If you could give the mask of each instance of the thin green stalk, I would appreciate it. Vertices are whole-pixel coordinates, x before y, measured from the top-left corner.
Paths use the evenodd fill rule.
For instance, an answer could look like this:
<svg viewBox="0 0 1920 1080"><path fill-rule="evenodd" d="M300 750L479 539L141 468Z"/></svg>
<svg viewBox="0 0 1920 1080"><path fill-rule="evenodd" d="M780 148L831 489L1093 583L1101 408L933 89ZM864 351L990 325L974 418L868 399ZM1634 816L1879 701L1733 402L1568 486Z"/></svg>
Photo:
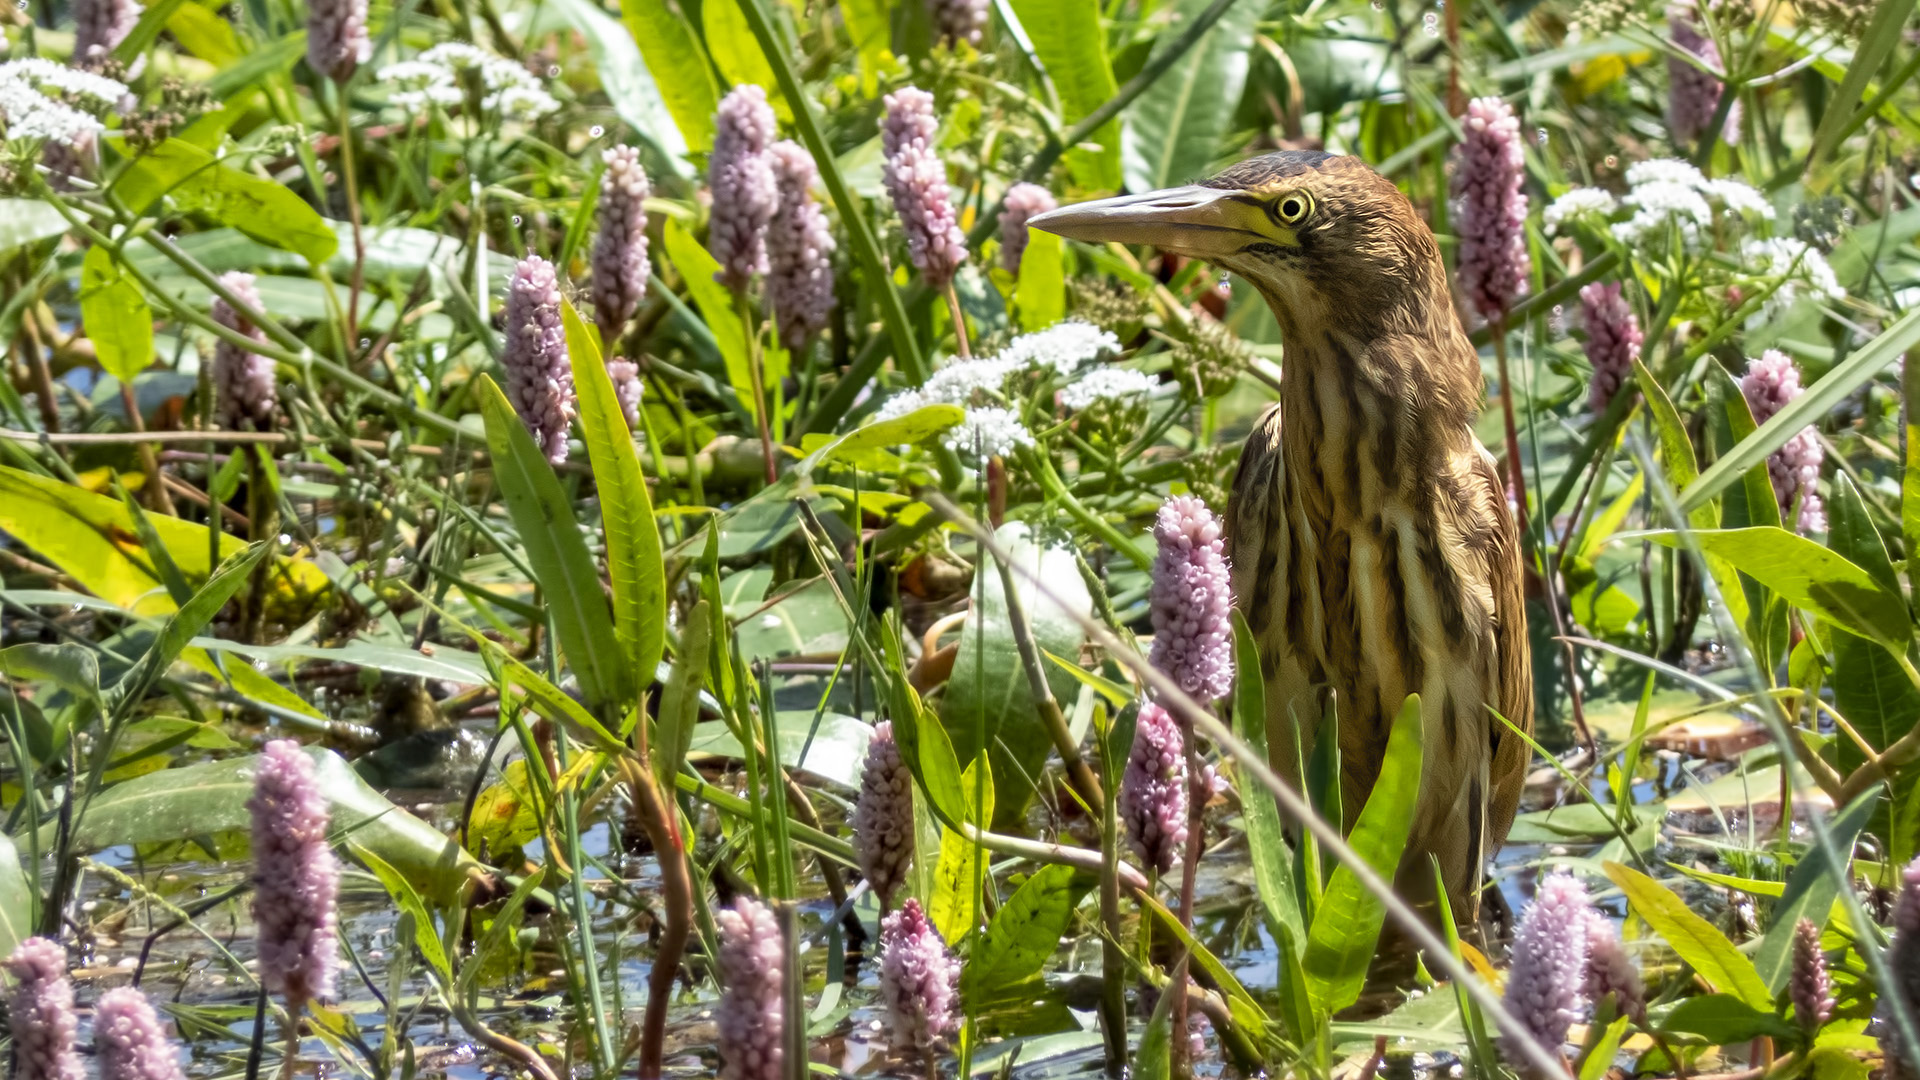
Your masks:
<svg viewBox="0 0 1920 1080"><path fill-rule="evenodd" d="M582 970L593 1021L593 1030L585 1033L595 1049L601 1078L612 1078L618 1070L614 1040L623 1026L609 1023L604 1005L585 876L586 863L581 844L576 792L569 786L561 794L562 823L569 862L573 870L570 892L573 918L578 935ZM570 740L561 725L554 725L554 739L563 778L570 767ZM547 639L553 640L550 627Z"/></svg>
<svg viewBox="0 0 1920 1080"><path fill-rule="evenodd" d="M1039 482L1048 497L1058 501L1068 514L1141 570L1151 569L1152 558L1110 523L1092 512L1069 490L1054 471L1048 459L1027 447L1015 452L1031 477Z"/></svg>

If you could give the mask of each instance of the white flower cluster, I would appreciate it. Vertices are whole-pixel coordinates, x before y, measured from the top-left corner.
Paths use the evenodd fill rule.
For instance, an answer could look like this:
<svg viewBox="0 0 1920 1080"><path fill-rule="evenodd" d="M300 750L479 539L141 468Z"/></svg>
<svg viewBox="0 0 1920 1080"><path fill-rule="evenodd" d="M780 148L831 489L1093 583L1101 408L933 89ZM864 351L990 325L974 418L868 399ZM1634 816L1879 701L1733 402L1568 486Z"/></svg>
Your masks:
<svg viewBox="0 0 1920 1080"><path fill-rule="evenodd" d="M1082 321L1068 320L1034 333L1021 335L995 356L952 362L930 376L920 388L899 392L886 401L876 415L878 420L896 419L929 404L955 404L967 409L966 421L949 432L943 441L957 452L995 456L1034 442L1013 411L980 400L1002 392L1009 377L1024 371L1043 370L1066 379L1085 365L1121 347L1116 336ZM1100 369L1071 385L1062 394L1062 400L1091 384L1096 392L1070 408L1083 408L1097 397L1115 397L1132 392L1124 378L1116 382L1107 369ZM1136 372L1114 372L1146 383L1142 389L1150 389L1153 381Z"/></svg>
<svg viewBox="0 0 1920 1080"><path fill-rule="evenodd" d="M1611 215L1618 205L1611 193L1597 187L1581 187L1570 190L1551 203L1543 212L1543 225L1545 233L1550 236L1557 234L1559 227L1563 224L1589 218L1603 219Z"/></svg>
<svg viewBox="0 0 1920 1080"><path fill-rule="evenodd" d="M1743 220L1748 217L1772 221L1774 210L1761 193L1743 182L1723 179L1709 180L1690 164L1673 159L1656 159L1631 165L1625 174L1631 191L1620 201L1634 212L1630 219L1611 225L1613 236L1625 245L1640 244L1649 234L1672 226L1678 229L1688 250L1698 249L1702 230L1712 227L1716 220L1715 203L1728 219Z"/></svg>
<svg viewBox="0 0 1920 1080"><path fill-rule="evenodd" d="M1749 273L1762 277L1779 279L1780 284L1765 300L1760 310L1750 317L1747 324L1749 329L1774 321L1804 297L1820 300L1838 300L1845 295L1830 264L1819 251L1794 238L1752 238L1743 245L1742 256Z"/></svg>
<svg viewBox="0 0 1920 1080"><path fill-rule="evenodd" d="M1083 410L1102 400L1118 402L1150 394L1157 384L1155 379L1141 372L1123 368L1103 367L1095 370L1063 387L1058 394L1059 405L1069 411Z"/></svg>
<svg viewBox="0 0 1920 1080"><path fill-rule="evenodd" d="M559 104L523 66L465 42L447 42L429 49L413 60L399 62L380 69L379 78L394 85L390 101L406 110L419 111L433 106L454 107L465 99L460 83L460 74L473 69L487 93L481 103L483 109L498 112L502 117L530 121L558 110Z"/></svg>
<svg viewBox="0 0 1920 1080"><path fill-rule="evenodd" d="M103 110L120 102L128 93L128 88L118 81L39 58L31 58L0 63L0 128L10 140L42 140L72 146L105 129L94 115L49 96L48 92L88 101Z"/></svg>

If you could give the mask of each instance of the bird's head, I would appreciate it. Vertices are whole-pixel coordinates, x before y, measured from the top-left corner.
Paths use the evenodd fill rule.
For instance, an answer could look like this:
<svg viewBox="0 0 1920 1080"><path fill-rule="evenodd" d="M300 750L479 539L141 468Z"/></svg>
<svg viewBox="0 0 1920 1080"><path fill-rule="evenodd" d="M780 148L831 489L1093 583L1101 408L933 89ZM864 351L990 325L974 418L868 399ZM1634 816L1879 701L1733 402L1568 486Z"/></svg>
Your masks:
<svg viewBox="0 0 1920 1080"><path fill-rule="evenodd" d="M1071 205L1033 217L1030 225L1074 240L1144 244L1206 261L1242 276L1261 290L1286 328L1417 318L1437 301L1440 312L1451 308L1435 239L1400 190L1356 157L1304 151L1283 151L1244 161L1199 184Z"/></svg>

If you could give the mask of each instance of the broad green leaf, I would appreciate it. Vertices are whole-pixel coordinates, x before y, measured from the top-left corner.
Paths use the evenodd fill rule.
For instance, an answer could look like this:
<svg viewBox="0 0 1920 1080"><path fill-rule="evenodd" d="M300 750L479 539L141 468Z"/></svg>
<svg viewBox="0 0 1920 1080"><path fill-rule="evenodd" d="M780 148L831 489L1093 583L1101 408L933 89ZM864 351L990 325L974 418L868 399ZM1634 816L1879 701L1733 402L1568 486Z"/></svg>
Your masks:
<svg viewBox="0 0 1920 1080"><path fill-rule="evenodd" d="M1794 926L1803 917L1823 927L1843 882L1848 882L1852 873L1850 866L1832 867L1820 845L1814 844L1789 875L1784 894L1774 906L1771 925L1752 962L1770 991L1777 996L1785 990L1792 974ZM1846 858L1880 802L1881 792L1877 787L1866 792L1832 820L1829 829L1834 849Z"/></svg>
<svg viewBox="0 0 1920 1080"><path fill-rule="evenodd" d="M222 833L246 833L252 820L245 804L252 794L258 754L151 773L107 788L94 797L74 831L74 850L95 851L115 846L157 844ZM348 837L407 875L409 881L441 901L455 898L472 874L484 872L476 860L432 826L395 805L365 784L342 758L332 752L309 747L305 751L315 762L318 787L331 808L330 838ZM51 848L58 823L48 822L39 834L42 851Z"/></svg>
<svg viewBox="0 0 1920 1080"><path fill-rule="evenodd" d="M443 944L435 929L435 923L420 895L403 874L369 849L351 841L348 848L378 879L401 910L413 916L414 944L446 984L452 983L453 973Z"/></svg>
<svg viewBox="0 0 1920 1080"><path fill-rule="evenodd" d="M1692 536L1706 555L1718 557L1768 587L1795 606L1811 612L1841 628L1874 640L1891 649L1902 649L1911 636L1911 623L1903 598L1889 592L1864 569L1811 540L1778 528L1753 527L1744 529L1695 531ZM1680 543L1678 535L1662 532L1647 535L1656 542L1677 547Z"/></svg>
<svg viewBox="0 0 1920 1080"><path fill-rule="evenodd" d="M996 988L1016 984L1038 973L1046 962L1057 950L1070 925L1078 898L1086 889L1076 886L1076 870L1057 864L1040 867L991 918L983 939L976 943L962 972L961 992L970 999Z"/></svg>
<svg viewBox="0 0 1920 1080"><path fill-rule="evenodd" d="M147 5L133 28L114 49L113 56L123 66L129 68L153 43L171 20L172 15L186 0L159 0L153 4Z"/></svg>
<svg viewBox="0 0 1920 1080"><path fill-rule="evenodd" d="M1255 28L1265 8L1260 3L1238 2L1226 11L1209 31L1124 111L1123 171L1129 191L1143 192L1188 183L1211 172L1233 127L1248 72ZM1213 0L1179 0L1171 6L1173 17L1160 32L1153 52L1157 56L1172 46L1186 25L1209 7Z"/></svg>
<svg viewBox="0 0 1920 1080"><path fill-rule="evenodd" d="M595 337L570 302L563 302L563 320L579 403L580 421L598 492L612 597L614 632L632 668L632 689L642 693L652 682L664 652L667 603L662 547L651 499L628 425ZM624 712L637 704L637 698L618 702Z"/></svg>
<svg viewBox="0 0 1920 1080"><path fill-rule="evenodd" d="M1106 37L1097 0L1011 0L1011 6L1023 25L1060 98L1063 126L1070 126L1095 111L1115 95L1117 87L1106 51ZM1064 158L1077 186L1104 192L1121 186L1120 122L1117 117L1093 133L1088 146L1069 148Z"/></svg>
<svg viewBox="0 0 1920 1080"><path fill-rule="evenodd" d="M230 65L242 55L232 24L209 8L198 3L185 3L174 9L166 24L167 31L191 54L220 68Z"/></svg>
<svg viewBox="0 0 1920 1080"><path fill-rule="evenodd" d="M120 267L107 247L95 246L88 251L82 263L80 302L83 325L104 370L125 384L154 362L153 313L138 283Z"/></svg>
<svg viewBox="0 0 1920 1080"><path fill-rule="evenodd" d="M1737 996L1721 993L1690 998L1681 1002L1668 1012L1660 1027L1665 1031L1699 1036L1709 1042L1719 1044L1743 1043L1760 1036L1792 1037L1796 1029L1774 1013L1770 1004L1762 1009Z"/></svg>
<svg viewBox="0 0 1920 1080"><path fill-rule="evenodd" d="M504 395L489 376L481 376L479 394L495 476L537 581L542 586L560 648L588 700L597 706L624 709L637 696L639 675L619 646L597 572L569 502L551 466Z"/></svg>
<svg viewBox="0 0 1920 1080"><path fill-rule="evenodd" d="M1684 423L1664 388L1637 357L1634 361L1634 374L1645 399L1659 439L1662 462L1665 466L1674 492L1684 492L1698 477L1697 459ZM1711 506L1703 503L1688 514L1691 527L1698 529L1711 529L1717 524L1717 517Z"/></svg>
<svg viewBox="0 0 1920 1080"><path fill-rule="evenodd" d="M810 475L822 466L855 459L860 455L876 450L919 443L960 423L965 418L965 410L955 405L930 403L905 415L867 425L820 445L796 466L794 471L801 475Z"/></svg>
<svg viewBox="0 0 1920 1080"><path fill-rule="evenodd" d="M678 655L662 693L659 715L649 748L655 773L664 789L670 788L672 775L678 771L692 743L699 712L699 695L707 669L713 623L713 608L703 598L694 606L681 630Z"/></svg>
<svg viewBox="0 0 1920 1080"><path fill-rule="evenodd" d="M653 144L667 166L684 175L690 171L685 159L689 146L669 107L664 92L630 34L594 0L552 0L534 11L549 11L581 34L593 58L593 68L615 112L642 137ZM621 6L631 6L635 0L629 0Z"/></svg>
<svg viewBox="0 0 1920 1080"><path fill-rule="evenodd" d="M20 248L64 233L68 227L67 221L53 205L40 200L19 198L0 198L0 256L5 256Z"/></svg>
<svg viewBox="0 0 1920 1080"><path fill-rule="evenodd" d="M621 0L622 18L687 147L693 154L711 151L714 133L714 116L720 96L705 50L675 0Z"/></svg>
<svg viewBox="0 0 1920 1080"><path fill-rule="evenodd" d="M812 710L779 710L776 714L778 737L775 749L783 766L791 770L804 772L844 789L856 791L874 727L864 720L830 711L816 717ZM694 724L686 753L701 762L710 757L742 759L741 747L725 721L715 720Z"/></svg>
<svg viewBox="0 0 1920 1080"><path fill-rule="evenodd" d="M1839 146L1855 113L1861 108L1872 80L1903 37L1902 30L1914 8L1914 0L1879 0L1871 19L1858 41L1853 57L1838 88L1830 99L1814 134L1812 147L1808 152L1807 167L1811 168L1831 155Z"/></svg>
<svg viewBox="0 0 1920 1080"><path fill-rule="evenodd" d="M474 800L464 834L465 842L475 851L496 858L520 847L540 835L541 825L533 783L528 773L528 759L521 757L508 762L499 781L482 790Z"/></svg>
<svg viewBox="0 0 1920 1080"><path fill-rule="evenodd" d="M1681 510L1689 513L1767 458L1801 430L1825 416L1861 386L1902 358L1908 349L1920 341L1920 308L1914 308L1886 327L1878 337L1831 368L1798 397L1700 474L1697 481L1678 493ZM1911 0L1882 0L1889 5Z"/></svg>
<svg viewBox="0 0 1920 1080"><path fill-rule="evenodd" d="M527 704L535 713L584 736L586 740L604 753L617 755L626 753L626 746L603 726L595 716L573 696L511 655L499 644L473 631L472 636L494 670L491 680L504 688L509 685L517 687L526 695Z"/></svg>
<svg viewBox="0 0 1920 1080"><path fill-rule="evenodd" d="M791 110L783 96L775 92L775 77L771 66L755 40L750 26L740 8L738 0L703 0L701 7L705 43L721 73L733 85L749 84L758 86L768 92L770 104L783 122L792 122Z"/></svg>
<svg viewBox="0 0 1920 1080"><path fill-rule="evenodd" d="M1171 1080L1171 1007L1175 995L1163 992L1159 996L1145 1030L1141 1033L1130 1075L1136 1080Z"/></svg>
<svg viewBox="0 0 1920 1080"><path fill-rule="evenodd" d="M1286 929L1295 941L1306 939L1306 926L1293 873L1293 855L1287 843L1275 800L1250 781L1236 763L1237 788L1242 794L1242 809L1256 888L1272 925ZM1235 731L1261 762L1271 760L1267 746L1265 694L1258 649L1242 612L1236 609L1232 616L1236 678L1233 699L1233 722Z"/></svg>
<svg viewBox="0 0 1920 1080"><path fill-rule="evenodd" d="M755 410L746 329L735 306L732 294L714 279L721 266L676 219L667 218L662 229L668 257L683 280L702 318L712 332L725 364L728 380L750 417Z"/></svg>
<svg viewBox="0 0 1920 1080"><path fill-rule="evenodd" d="M1724 528L1735 527L1781 525L1779 508L1766 463L1762 462L1748 469L1741 486L1729 488L1720 526ZM1708 366L1710 379L1720 395L1731 447L1749 436L1757 429L1750 408L1737 382L1717 363ZM1732 510L1737 503L1743 513L1743 520L1732 520Z"/></svg>
<svg viewBox="0 0 1920 1080"><path fill-rule="evenodd" d="M117 717L130 705L138 702L237 592L247 583L255 568L272 548L267 542L258 542L247 550L224 561L190 599L168 618L140 661L122 676L106 693L105 702L108 713Z"/></svg>
<svg viewBox="0 0 1920 1080"><path fill-rule="evenodd" d="M1055 746L1046 728L1035 719L1036 704L1016 647L1000 575L991 562L983 565L975 590L977 608L959 632L959 650L940 704L940 718L960 760L970 760L984 744L998 785L996 826L1005 827L1021 819L1034 793L1034 782ZM1077 656L1085 634L1072 614L1090 615L1093 602L1067 548L1035 543L1025 523L1011 522L1001 527L997 538L1014 562L1011 576L1037 648L1061 656ZM1049 666L1045 675L1055 701L1071 703L1079 688L1075 679ZM1034 581L1045 582L1045 594Z"/></svg>
<svg viewBox="0 0 1920 1080"><path fill-rule="evenodd" d="M1175 948L1188 950L1195 977L1204 983L1209 982L1225 997L1235 1018L1255 1041L1263 1040L1271 1021L1243 985L1217 956L1184 927L1174 913L1157 899L1142 895L1140 901L1145 913L1154 919L1154 934L1167 933L1175 939Z"/></svg>
<svg viewBox="0 0 1920 1080"><path fill-rule="evenodd" d="M79 698L98 701L100 697L100 682L98 664L95 653L86 647L75 644L54 645L27 643L0 649L0 675L9 680L28 680L45 681Z"/></svg>
<svg viewBox="0 0 1920 1080"><path fill-rule="evenodd" d="M1358 1000L1384 922L1385 907L1344 862L1336 868L1312 923L1303 962L1318 1013L1335 1014ZM1380 773L1348 839L1354 853L1384 879L1392 882L1408 839L1419 794L1422 762L1422 716L1419 695L1409 695L1393 722Z"/></svg>
<svg viewBox="0 0 1920 1080"><path fill-rule="evenodd" d="M1015 296L1022 330L1031 332L1048 328L1063 319L1065 314L1065 286L1063 274L1063 242L1058 236L1035 229L1028 229L1028 245L1022 254Z"/></svg>
<svg viewBox="0 0 1920 1080"><path fill-rule="evenodd" d="M171 196L182 209L202 212L261 242L301 255L314 265L326 262L338 250L338 239L331 225L289 188L220 163L208 151L178 138L171 138L139 157L122 175L114 190L139 213L163 195Z"/></svg>
<svg viewBox="0 0 1920 1080"><path fill-rule="evenodd" d="M192 642L196 647L212 651L230 652L254 660L292 665L305 661L329 662L410 677L474 684L486 682L490 672L480 654L435 643L431 655L401 646L359 641L336 647L288 645L274 646L256 645L203 637Z"/></svg>
<svg viewBox="0 0 1920 1080"><path fill-rule="evenodd" d="M1859 734L1875 749L1882 752L1911 730L1920 714L1920 694L1892 654L1875 642L1835 626L1830 639L1833 663L1831 684L1835 706ZM1897 576L1860 495L1847 476L1838 475L1831 486L1827 503L1830 550L1861 568L1893 596L1901 595ZM1850 738L1836 739L1837 764L1846 772L1863 765L1866 757ZM1896 787L1903 792L1916 782L1911 775L1896 776Z"/></svg>
<svg viewBox="0 0 1920 1080"><path fill-rule="evenodd" d="M1603 863L1605 874L1625 893L1632 911L1642 917L1690 967L1711 985L1756 1010L1773 1011L1773 996L1751 962L1717 928L1689 909L1680 897L1645 874L1616 862Z"/></svg>
<svg viewBox="0 0 1920 1080"><path fill-rule="evenodd" d="M1577 1080L1602 1080L1613 1066L1623 1037L1630 1022L1630 1017L1620 1016L1612 1022L1593 1044L1593 1048L1583 1056L1578 1065Z"/></svg>
<svg viewBox="0 0 1920 1080"><path fill-rule="evenodd" d="M987 881L984 848L952 828L943 828L935 877L935 890L927 905L927 917L948 943L956 945L977 926L981 915L980 885ZM984 759L977 759L959 776L968 809L968 821L981 825L992 818L994 793L990 773L984 786L985 802L976 806L973 799L979 769L986 767Z"/></svg>
<svg viewBox="0 0 1920 1080"><path fill-rule="evenodd" d="M34 933L34 914L37 902L33 887L12 839L0 833L0 951L9 956L19 943Z"/></svg>

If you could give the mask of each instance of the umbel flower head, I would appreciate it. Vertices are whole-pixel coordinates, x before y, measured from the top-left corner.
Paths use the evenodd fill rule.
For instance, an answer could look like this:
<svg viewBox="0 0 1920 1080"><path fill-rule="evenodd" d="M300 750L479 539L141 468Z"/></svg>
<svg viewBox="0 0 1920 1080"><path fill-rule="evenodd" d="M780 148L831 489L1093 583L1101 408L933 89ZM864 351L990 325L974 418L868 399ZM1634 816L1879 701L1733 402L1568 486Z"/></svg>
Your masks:
<svg viewBox="0 0 1920 1080"><path fill-rule="evenodd" d="M1129 845L1146 867L1158 874L1166 874L1187 843L1189 794L1184 743L1179 725L1165 708L1147 701L1140 709L1118 799L1118 814L1126 829Z"/></svg>
<svg viewBox="0 0 1920 1080"><path fill-rule="evenodd" d="M135 987L118 987L101 994L95 1006L94 1039L100 1063L101 1080L183 1080L176 1049L147 997Z"/></svg>
<svg viewBox="0 0 1920 1080"><path fill-rule="evenodd" d="M979 46L987 19L988 0L926 0L928 13L940 39L948 44L956 44L963 41L971 45Z"/></svg>
<svg viewBox="0 0 1920 1080"><path fill-rule="evenodd" d="M503 322L505 341L501 359L506 381L505 393L543 453L554 465L565 461L568 454L567 436L575 411L576 396L561 317L561 296L554 267L538 255L530 255L517 264L510 278Z"/></svg>
<svg viewBox="0 0 1920 1080"><path fill-rule="evenodd" d="M75 23L75 33L72 57L75 67L96 72L112 58L112 53L131 32L145 9L135 0L76 0L72 7Z"/></svg>
<svg viewBox="0 0 1920 1080"><path fill-rule="evenodd" d="M1530 265L1524 233L1528 202L1523 190L1524 160L1519 123L1511 107L1499 97L1485 97L1472 100L1462 121L1462 140L1455 149L1452 179L1453 219L1458 240L1457 267L1461 290L1475 311L1488 322L1498 322L1526 291Z"/></svg>
<svg viewBox="0 0 1920 1080"><path fill-rule="evenodd" d="M1535 897L1524 911L1514 937L1511 966L1504 997L1505 1007L1525 1030L1503 1035L1503 1048L1510 1062L1524 1062L1521 1039L1530 1036L1553 1052L1565 1043L1571 1023L1577 1019L1589 973L1589 920L1592 915L1586 887L1570 874L1560 872L1547 875L1539 884Z"/></svg>
<svg viewBox="0 0 1920 1080"><path fill-rule="evenodd" d="M1768 464L1783 523L1794 521L1802 534L1826 530L1826 514L1816 488L1825 451L1811 425L1797 433L1770 456ZM1752 360L1739 382L1756 424L1763 424L1803 393L1797 368L1785 353L1768 349L1760 358ZM1796 503L1799 508L1797 520L1793 515Z"/></svg>
<svg viewBox="0 0 1920 1080"><path fill-rule="evenodd" d="M1226 696L1232 689L1233 671L1230 616L1231 590L1220 524L1211 510L1195 496L1174 496L1160 510L1153 530L1159 548L1151 567L1150 612L1154 638L1149 660L1187 693L1206 703Z"/></svg>
<svg viewBox="0 0 1920 1080"><path fill-rule="evenodd" d="M851 823L860 870L885 909L890 907L914 853L913 813L910 774L894 737L890 720L876 724L868 746Z"/></svg>
<svg viewBox="0 0 1920 1080"><path fill-rule="evenodd" d="M776 120L762 87L741 83L726 95L715 114L716 132L709 167L712 207L709 241L712 253L721 266L714 278L729 289L744 289L755 275L767 271L766 233L778 207L779 195L768 150L776 130Z"/></svg>
<svg viewBox="0 0 1920 1080"><path fill-rule="evenodd" d="M592 297L597 321L606 347L610 349L645 295L649 274L646 198L650 195L650 184L635 147L623 145L606 149L599 199L595 211L598 231L592 250Z"/></svg>
<svg viewBox="0 0 1920 1080"><path fill-rule="evenodd" d="M901 219L912 262L933 290L945 289L967 256L966 235L960 230L947 183L945 166L932 147L936 124L931 94L911 86L884 97L887 112L882 125L883 153L883 182Z"/></svg>
<svg viewBox="0 0 1920 1080"><path fill-rule="evenodd" d="M721 1080L779 1080L783 1075L784 1050L786 946L777 920L770 908L750 897L742 896L715 916L720 934L719 962L724 986L717 1013L722 1059Z"/></svg>
<svg viewBox="0 0 1920 1080"><path fill-rule="evenodd" d="M367 26L367 0L311 0L309 7L307 53L309 66L320 76L343 83L350 78L358 66L371 58L371 43Z"/></svg>
<svg viewBox="0 0 1920 1080"><path fill-rule="evenodd" d="M277 398L275 361L222 338L216 343L211 377L215 398L215 411L220 425L231 430L266 430L271 429ZM265 335L225 300L217 297L211 303L211 316L215 322L257 341L265 342ZM262 310L262 305L253 274L231 270L220 277L221 284L238 299L255 310Z"/></svg>
<svg viewBox="0 0 1920 1080"><path fill-rule="evenodd" d="M1796 1022L1808 1033L1815 1033L1827 1023L1835 1004L1832 982L1827 969L1826 958L1821 946L1821 932L1819 926L1808 919L1802 918L1796 922L1793 943L1790 998L1794 1006Z"/></svg>
<svg viewBox="0 0 1920 1080"><path fill-rule="evenodd" d="M12 1038L17 1080L82 1080L86 1072L74 1048L77 1025L72 985L68 979L65 950L56 941L33 936L21 942L4 964L16 983L9 1001L8 1018Z"/></svg>
<svg viewBox="0 0 1920 1080"><path fill-rule="evenodd" d="M880 947L880 987L894 1047L905 1053L928 1053L956 1027L956 991L960 967L939 933L926 916L918 900L909 897L901 908L883 918Z"/></svg>
<svg viewBox="0 0 1920 1080"><path fill-rule="evenodd" d="M1692 145L1706 133L1719 108L1724 86L1719 78L1681 56L1668 57L1669 89L1668 114L1670 129L1676 146ZM1714 41L1702 32L1695 9L1689 5L1676 5L1668 10L1668 23L1672 44L1714 69L1722 69L1722 58ZM1740 110L1737 100L1729 109L1721 133L1722 140L1730 144L1737 142L1740 124Z"/></svg>
<svg viewBox="0 0 1920 1080"><path fill-rule="evenodd" d="M330 814L327 800L320 790L312 759L292 740L269 741L259 759L253 793L247 804L252 820L254 911L260 974L268 989L284 994L290 1013L297 1013L305 1003L333 996L337 968L336 909L339 869L326 837Z"/></svg>
<svg viewBox="0 0 1920 1080"><path fill-rule="evenodd" d="M1006 192L1000 221L1002 266L1010 273L1018 275L1024 254L1029 241L1028 222L1034 216L1057 208L1057 201L1048 190L1036 184L1023 182L1012 185Z"/></svg>
<svg viewBox="0 0 1920 1080"><path fill-rule="evenodd" d="M811 193L818 174L814 160L804 148L790 140L777 143L769 150L778 192L778 210L768 230L769 271L765 286L783 346L798 352L829 323L834 301L832 258L836 245L824 212Z"/></svg>
<svg viewBox="0 0 1920 1080"><path fill-rule="evenodd" d="M1904 1004L1910 1017L1920 1025L1920 858L1916 858L1903 869L1893 917L1893 934L1885 955L1885 963L1892 982L1891 987L1882 987L1876 1015L1881 1023L1881 1043L1885 1059L1885 1077L1889 1080L1913 1080L1920 1075L1920 1047L1907 1047L1897 1021L1893 1004L1896 999Z"/></svg>
<svg viewBox="0 0 1920 1080"><path fill-rule="evenodd" d="M1605 411L1614 397L1632 376L1632 365L1640 354L1643 335L1631 306L1623 295L1621 282L1591 283L1581 289L1580 296L1587 339L1584 348L1594 373L1590 389L1590 408L1597 414Z"/></svg>

